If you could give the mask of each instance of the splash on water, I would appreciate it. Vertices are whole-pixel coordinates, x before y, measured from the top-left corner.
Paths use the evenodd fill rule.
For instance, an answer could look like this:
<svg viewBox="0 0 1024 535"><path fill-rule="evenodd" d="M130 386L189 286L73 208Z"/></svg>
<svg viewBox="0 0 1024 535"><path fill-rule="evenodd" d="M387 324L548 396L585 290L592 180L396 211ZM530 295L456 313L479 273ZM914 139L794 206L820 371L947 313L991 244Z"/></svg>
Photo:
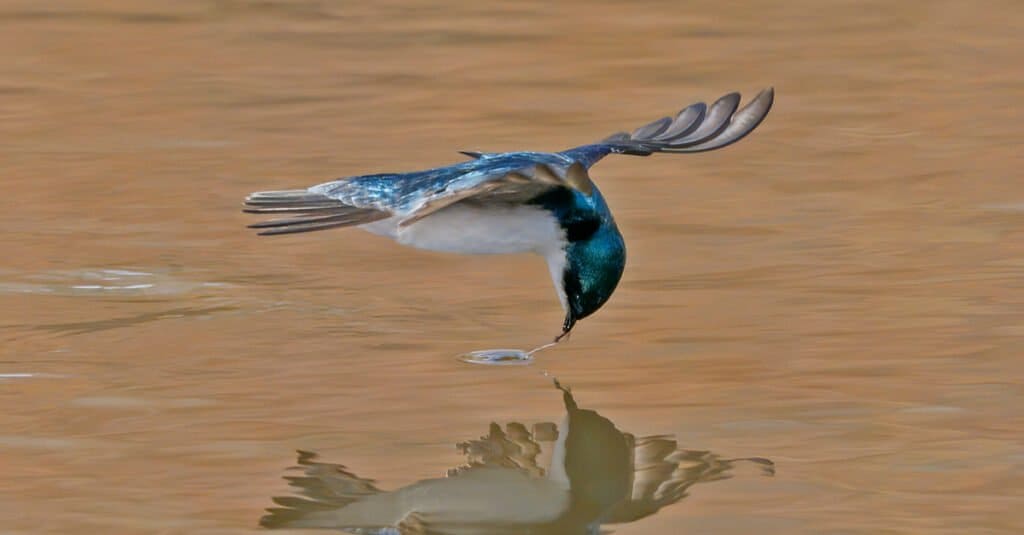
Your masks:
<svg viewBox="0 0 1024 535"><path fill-rule="evenodd" d="M484 350L472 351L464 354L459 357L461 361L474 364L495 365L500 365L504 366L513 365L528 365L533 361L532 353L517 349L492 349L490 350Z"/></svg>
<svg viewBox="0 0 1024 535"><path fill-rule="evenodd" d="M533 355L538 352L557 345L557 341L541 345L529 351L525 351L517 349L498 349L474 351L460 355L459 360L474 364L497 365L525 365L530 364L533 360Z"/></svg>

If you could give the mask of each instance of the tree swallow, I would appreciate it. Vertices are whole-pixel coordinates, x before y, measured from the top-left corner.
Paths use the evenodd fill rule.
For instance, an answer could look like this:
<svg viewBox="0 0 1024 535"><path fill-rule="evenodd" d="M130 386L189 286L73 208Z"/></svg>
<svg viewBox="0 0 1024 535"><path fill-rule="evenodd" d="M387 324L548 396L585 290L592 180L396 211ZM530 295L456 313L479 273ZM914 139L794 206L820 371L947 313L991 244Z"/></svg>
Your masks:
<svg viewBox="0 0 1024 535"><path fill-rule="evenodd" d="M686 107L675 116L658 119L631 132L616 133L599 142L559 152L518 152L490 153L463 151L471 160L429 170L348 177L303 189L252 193L246 198L244 212L287 216L250 225L264 235L278 235L352 226L392 238L401 244L428 250L467 254L537 253L545 258L566 317L556 342L567 335L578 321L596 312L610 297L622 276L626 258L626 246L605 200L587 171L607 154L647 155L657 152L694 153L718 149L734 143L753 131L767 115L773 103L774 90L768 87L739 111L740 94L728 93L708 107L702 101Z"/></svg>

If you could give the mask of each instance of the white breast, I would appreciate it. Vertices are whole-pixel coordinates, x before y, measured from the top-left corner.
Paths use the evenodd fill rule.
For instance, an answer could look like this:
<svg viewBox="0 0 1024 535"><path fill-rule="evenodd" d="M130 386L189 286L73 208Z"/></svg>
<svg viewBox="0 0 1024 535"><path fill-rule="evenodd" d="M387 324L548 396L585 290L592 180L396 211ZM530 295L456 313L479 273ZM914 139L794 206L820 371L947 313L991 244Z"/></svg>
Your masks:
<svg viewBox="0 0 1024 535"><path fill-rule="evenodd" d="M403 245L429 250L465 254L496 254L533 252L545 255L552 250L561 250L564 246L564 234L557 221L549 212L538 207L518 205L505 207L499 206L478 207L473 205L457 204L441 210L406 227L399 227L400 216L362 225L361 228L374 233L391 237Z"/></svg>
<svg viewBox="0 0 1024 535"><path fill-rule="evenodd" d="M539 207L519 205L482 207L459 203L443 209L409 226L400 228L398 224L401 218L395 217L363 225L363 229L373 233L392 237L400 244L428 250L464 254L498 254L532 252L544 256L547 262L561 302L564 309L566 302L562 282L563 270L566 262L564 250L566 245L564 232L552 214Z"/></svg>

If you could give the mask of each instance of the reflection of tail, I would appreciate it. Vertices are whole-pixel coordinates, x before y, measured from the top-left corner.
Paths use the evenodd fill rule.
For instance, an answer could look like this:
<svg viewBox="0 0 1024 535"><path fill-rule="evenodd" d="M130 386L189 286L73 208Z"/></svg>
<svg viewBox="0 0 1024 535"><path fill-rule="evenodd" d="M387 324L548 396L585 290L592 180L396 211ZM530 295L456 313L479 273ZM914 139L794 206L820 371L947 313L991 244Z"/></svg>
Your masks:
<svg viewBox="0 0 1024 535"><path fill-rule="evenodd" d="M377 509L389 509L387 502L376 504L366 498L382 493L371 480L363 479L349 472L341 465L317 462L315 453L299 450L297 465L291 469L304 471L302 476L285 476L286 481L303 497L275 497L274 502L282 507L268 508L268 514L260 518L260 525L269 528L312 528L321 527L330 528L339 525L362 525L366 526L395 525L401 520L401 515L393 522L398 511ZM354 502L366 505L356 507Z"/></svg>

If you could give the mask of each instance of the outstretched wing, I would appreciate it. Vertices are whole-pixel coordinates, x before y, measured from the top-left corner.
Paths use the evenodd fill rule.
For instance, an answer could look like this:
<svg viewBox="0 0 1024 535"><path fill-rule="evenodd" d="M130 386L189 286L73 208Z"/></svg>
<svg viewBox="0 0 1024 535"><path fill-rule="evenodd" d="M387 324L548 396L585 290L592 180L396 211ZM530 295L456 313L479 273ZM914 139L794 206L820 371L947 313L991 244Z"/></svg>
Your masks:
<svg viewBox="0 0 1024 535"><path fill-rule="evenodd" d="M703 102L694 103L684 108L674 117L663 117L638 128L631 133L621 132L611 135L598 143L570 149L562 154L581 162L589 167L608 154L613 153L645 156L657 152L680 153L695 153L719 149L735 143L753 131L764 119L771 109L774 98L774 89L769 87L763 90L743 108L739 108L741 97L739 93L730 93L721 97L709 107Z"/></svg>
<svg viewBox="0 0 1024 535"><path fill-rule="evenodd" d="M476 202L523 202L556 188L574 189L590 195L593 185L583 165L559 154L545 153L507 153L445 167L412 173L358 176L320 184L305 190L270 191L253 193L246 198L244 212L290 216L257 223L249 226L261 230L260 235L292 233L363 224L391 217L399 218L398 227L408 226L450 205L471 199Z"/></svg>
<svg viewBox="0 0 1024 535"><path fill-rule="evenodd" d="M774 96L773 88L760 92L750 103L739 110L740 94L733 93L723 96L709 107L702 103L695 103L683 109L674 118L664 117L628 133L617 133L598 143L586 145L558 153L519 152L499 153L464 152L471 160L444 167L411 173L367 175L332 181L303 190L256 192L246 198L244 211L252 213L281 215L288 217L252 224L263 235L293 233L364 224L397 216L401 228L453 204L471 199L480 202L524 202L555 188L567 188L590 195L593 187L586 170L609 153L648 155L656 152L693 153L719 149L740 140L756 128L770 111Z"/></svg>

